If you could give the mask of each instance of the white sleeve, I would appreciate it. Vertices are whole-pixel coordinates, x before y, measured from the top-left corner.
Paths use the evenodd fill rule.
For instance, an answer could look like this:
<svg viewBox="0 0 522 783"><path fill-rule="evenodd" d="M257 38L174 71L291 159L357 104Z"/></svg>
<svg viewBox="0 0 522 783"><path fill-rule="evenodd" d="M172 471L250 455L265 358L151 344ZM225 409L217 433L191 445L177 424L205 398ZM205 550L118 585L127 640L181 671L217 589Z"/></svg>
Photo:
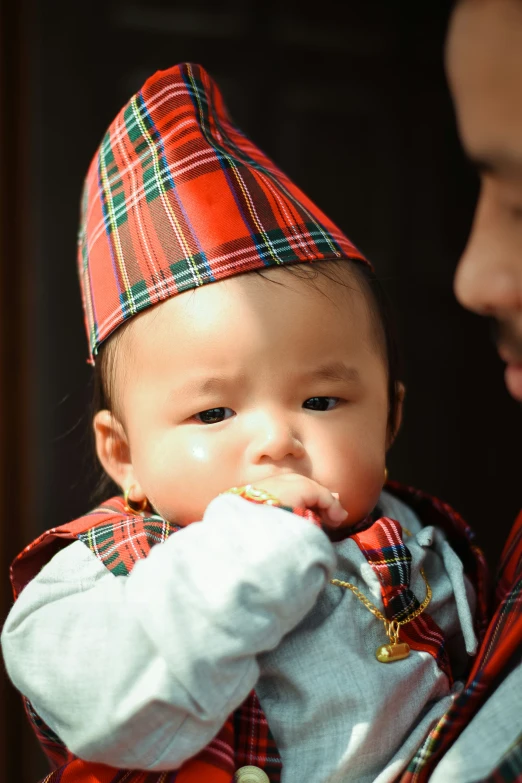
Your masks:
<svg viewBox="0 0 522 783"><path fill-rule="evenodd" d="M153 548L146 559L138 562L128 577L116 577L104 567L82 542L75 542L57 554L22 592L7 619L1 636L7 671L16 687L28 697L39 715L78 757L119 767L161 770L175 769L209 743L235 708L247 697L259 677L256 655L271 649L309 612L335 565L334 548L321 530L304 519L280 509L254 504L229 494L212 500L202 522L194 523Z"/></svg>

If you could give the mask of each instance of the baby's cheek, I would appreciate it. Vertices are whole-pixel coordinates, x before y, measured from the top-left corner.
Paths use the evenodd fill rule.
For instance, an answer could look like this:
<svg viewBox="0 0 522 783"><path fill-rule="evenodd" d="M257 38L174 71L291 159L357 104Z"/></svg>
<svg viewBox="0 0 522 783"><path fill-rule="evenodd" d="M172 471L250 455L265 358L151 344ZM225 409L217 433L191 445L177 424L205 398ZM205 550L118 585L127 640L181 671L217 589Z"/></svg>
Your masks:
<svg viewBox="0 0 522 783"><path fill-rule="evenodd" d="M350 515L350 522L357 521L363 518L373 509L377 502L384 483L384 460L382 456L377 454L372 457L361 452L352 459L347 459L344 463L340 480L339 489L341 501Z"/></svg>
<svg viewBox="0 0 522 783"><path fill-rule="evenodd" d="M149 499L152 506L156 512L165 519L174 524L185 526L196 521L200 521L203 517L206 507L210 501L202 497L202 493L195 491L190 487L186 486L184 491L174 483L167 489L161 488L152 490Z"/></svg>
<svg viewBox="0 0 522 783"><path fill-rule="evenodd" d="M171 457L166 461L157 460L158 469L150 476L149 487L149 499L158 513L171 522L183 526L202 519L208 505L220 492L229 487L216 482L218 478L216 471L210 472L200 463L191 459L190 454L185 452Z"/></svg>

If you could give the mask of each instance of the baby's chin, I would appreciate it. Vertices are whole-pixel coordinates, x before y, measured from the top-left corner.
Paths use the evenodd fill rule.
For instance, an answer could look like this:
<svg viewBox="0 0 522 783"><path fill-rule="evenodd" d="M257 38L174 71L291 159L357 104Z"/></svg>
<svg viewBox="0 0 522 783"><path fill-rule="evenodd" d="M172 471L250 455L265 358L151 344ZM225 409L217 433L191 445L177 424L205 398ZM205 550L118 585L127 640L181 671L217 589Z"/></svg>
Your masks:
<svg viewBox="0 0 522 783"><path fill-rule="evenodd" d="M341 541L352 535L361 528L366 528L365 521L375 519L374 510L378 502L379 492L374 502L369 498L358 498L359 503L354 502L348 503L344 506L348 511L348 518L337 527L333 527L323 524L322 528L330 540L334 542Z"/></svg>
<svg viewBox="0 0 522 783"><path fill-rule="evenodd" d="M179 509L173 510L172 508L162 507L158 505L153 505L153 513L157 514L165 520L171 525L182 527L185 527L195 522L203 520L204 510L198 512L197 510L187 511L180 511Z"/></svg>
<svg viewBox="0 0 522 783"><path fill-rule="evenodd" d="M362 519L357 519L353 520L349 518L337 528L330 528L323 525L322 528L328 537L333 542L338 542L343 540L352 535L354 528L358 527L360 522L367 517L363 517Z"/></svg>
<svg viewBox="0 0 522 783"><path fill-rule="evenodd" d="M203 513L197 516L195 515L181 515L183 516L176 515L172 515L172 518L168 520L170 524L176 525L183 528L195 523L203 520Z"/></svg>

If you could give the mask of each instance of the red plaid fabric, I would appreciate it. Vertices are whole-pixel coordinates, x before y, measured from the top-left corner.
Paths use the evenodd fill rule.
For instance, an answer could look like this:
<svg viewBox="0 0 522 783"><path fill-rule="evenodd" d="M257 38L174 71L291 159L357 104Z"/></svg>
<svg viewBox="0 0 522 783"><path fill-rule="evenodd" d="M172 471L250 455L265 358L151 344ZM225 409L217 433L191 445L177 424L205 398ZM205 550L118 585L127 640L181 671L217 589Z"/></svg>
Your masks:
<svg viewBox="0 0 522 783"><path fill-rule="evenodd" d="M268 725L267 720L254 691L247 700L234 714L236 768L252 765L264 770L268 776L271 783L281 783L282 764L280 755Z"/></svg>
<svg viewBox="0 0 522 783"><path fill-rule="evenodd" d="M235 769L244 765L254 765L264 770L272 783L280 783L282 764L275 742L256 696L253 692L228 721L211 744L177 771L165 773L147 773L134 770L117 770L104 765L85 762L73 756L54 733L43 722L27 702L26 707L29 718L40 742L55 769L42 783L175 783L231 783ZM126 514L122 497L115 497L78 520L46 532L24 550L15 560L10 571L15 597L59 549L76 539L82 540L110 570L119 575L129 574L136 561L147 556L152 546L164 541L179 528L156 516L145 518ZM391 482L387 488L421 513L429 517L429 524L436 524L445 529L452 545L461 552L466 571L477 584L479 599L478 625L482 627L484 620L480 607L484 604L480 586L485 583L482 571L484 563L477 550L468 546L473 535L460 517L448 506L412 489ZM381 525L376 523L366 531L355 534L362 550L374 566L383 561L388 561L387 571L378 565L385 592L393 597L393 588L397 586L397 574L408 560L397 523L388 520ZM386 556L380 534L386 529L384 544L393 536L393 544L400 558ZM308 517L311 513L299 509L300 514ZM385 599L389 607L393 607L393 600Z"/></svg>
<svg viewBox="0 0 522 783"><path fill-rule="evenodd" d="M139 515L132 516L125 512L123 498L115 497L91 511L86 515L61 527L53 528L43 534L23 550L15 559L11 567L11 580L15 599L21 590L57 552L76 538L80 538L107 567L117 575L127 575L137 560L145 558L153 545L164 542L172 531L180 529L157 516L144 518Z"/></svg>
<svg viewBox="0 0 522 783"><path fill-rule="evenodd" d="M195 761L188 766L174 772L153 773L144 771L130 770L119 770L100 764L74 759L71 763L51 773L43 779L40 783L232 783L233 779L228 772L223 771L202 761Z"/></svg>
<svg viewBox="0 0 522 783"><path fill-rule="evenodd" d="M517 519L503 553L498 585L497 602L493 618L487 629L466 686L447 713L440 720L428 735L401 779L401 783L421 783L428 780L435 766L502 681L516 667L522 665L522 512ZM504 757L488 779L497 783L514 783L522 780L522 736Z"/></svg>
<svg viewBox="0 0 522 783"><path fill-rule="evenodd" d="M420 603L410 588L412 555L402 540L403 530L398 522L386 517L382 517L366 530L353 536L362 552L379 578L381 586L385 615L390 620L402 621L419 607ZM448 677L452 683L451 665L445 647L444 634L437 624L425 610L420 616L400 627L400 640L408 643L413 650L429 652L435 659L439 667Z"/></svg>
<svg viewBox="0 0 522 783"><path fill-rule="evenodd" d="M97 353L100 343L125 321L143 309L183 291L244 272L266 266L342 258L365 260L343 233L231 122L218 87L200 65L182 64L151 76L111 123L92 162L85 181L79 237L78 262L86 325L92 357Z"/></svg>

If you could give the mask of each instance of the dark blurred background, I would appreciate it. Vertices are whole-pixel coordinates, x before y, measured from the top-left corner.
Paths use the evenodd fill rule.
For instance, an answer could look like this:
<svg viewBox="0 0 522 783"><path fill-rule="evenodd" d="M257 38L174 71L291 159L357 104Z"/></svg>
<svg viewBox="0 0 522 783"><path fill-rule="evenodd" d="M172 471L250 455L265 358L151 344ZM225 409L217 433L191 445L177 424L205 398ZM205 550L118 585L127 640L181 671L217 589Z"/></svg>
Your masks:
<svg viewBox="0 0 522 783"><path fill-rule="evenodd" d="M75 247L79 198L83 175L108 123L150 73L184 60L199 62L218 80L234 119L372 259L393 300L404 350L407 400L403 430L388 460L391 477L420 487L449 501L474 525L493 567L520 502L517 464L513 457L522 435L520 412L503 387L502 369L484 322L462 310L452 298L452 276L470 226L478 184L460 149L442 64L444 34L451 3L372 0L306 4L264 0L95 0L85 3L48 0L2 1L0 17L0 175L0 357L1 620L9 608L8 563L34 536L87 510L94 481L89 435L90 376L76 273ZM0 685L0 782L36 783L48 769L26 726L19 698L3 676Z"/></svg>

